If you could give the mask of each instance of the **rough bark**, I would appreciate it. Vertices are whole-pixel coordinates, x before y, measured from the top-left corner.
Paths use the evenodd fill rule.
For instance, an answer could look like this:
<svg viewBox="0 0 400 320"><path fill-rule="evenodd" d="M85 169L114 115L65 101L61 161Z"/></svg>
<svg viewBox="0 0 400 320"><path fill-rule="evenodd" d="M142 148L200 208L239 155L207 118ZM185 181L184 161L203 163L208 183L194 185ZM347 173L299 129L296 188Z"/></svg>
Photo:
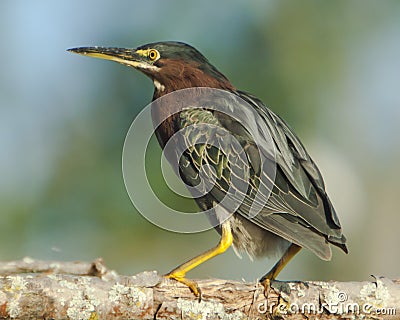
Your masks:
<svg viewBox="0 0 400 320"><path fill-rule="evenodd" d="M132 276L123 276L106 268L100 258L92 263L41 261L25 258L20 261L0 262L0 319L174 319L400 319L400 281L390 280L384 277L374 277L373 281L357 282L287 282L273 281L266 295L263 287L259 284L217 279L198 280L202 293L201 302L184 286L174 281L163 279L154 271L148 271Z"/></svg>

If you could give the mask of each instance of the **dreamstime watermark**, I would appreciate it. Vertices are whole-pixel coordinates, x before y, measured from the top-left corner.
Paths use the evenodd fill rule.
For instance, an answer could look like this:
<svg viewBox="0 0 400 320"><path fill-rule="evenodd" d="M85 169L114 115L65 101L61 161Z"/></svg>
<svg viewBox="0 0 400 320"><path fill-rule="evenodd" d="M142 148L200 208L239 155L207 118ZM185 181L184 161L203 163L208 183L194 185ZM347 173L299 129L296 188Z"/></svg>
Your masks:
<svg viewBox="0 0 400 320"><path fill-rule="evenodd" d="M275 147L266 118L270 114L257 111L254 107L237 95L223 90L208 88L191 88L172 92L154 101L141 111L132 124L125 139L122 162L124 182L128 193L135 207L147 220L164 229L184 233L192 233L207 230L218 225L240 208L250 219L256 217L266 204L273 186L276 172ZM164 182L176 194L183 197L188 197L187 189L191 198L203 198L208 195L213 205L205 204L199 213L182 212L168 206L160 200L149 182L146 170L146 153L150 140L155 135L162 139L169 137L163 143L162 157L160 161ZM183 184L176 186L166 173L166 161L171 166L176 175L181 178ZM163 125L168 122L167 128Z"/></svg>
<svg viewBox="0 0 400 320"><path fill-rule="evenodd" d="M331 302L313 303L287 303L283 302L277 303L272 302L268 304L266 301L257 305L257 311L262 314L268 313L273 314L277 313L280 314L297 314L316 315L328 312L329 314L346 315L361 315L392 316L396 315L396 308L392 307L377 306L371 303L366 302L361 304L349 300L348 296L345 292L339 291Z"/></svg>

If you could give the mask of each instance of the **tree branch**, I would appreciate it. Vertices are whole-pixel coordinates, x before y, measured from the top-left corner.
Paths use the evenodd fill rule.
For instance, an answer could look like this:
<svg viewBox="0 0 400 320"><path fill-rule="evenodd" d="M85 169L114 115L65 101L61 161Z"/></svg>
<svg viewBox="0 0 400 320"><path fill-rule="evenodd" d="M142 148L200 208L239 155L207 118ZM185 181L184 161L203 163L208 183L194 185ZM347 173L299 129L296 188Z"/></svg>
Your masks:
<svg viewBox="0 0 400 320"><path fill-rule="evenodd" d="M365 319L400 319L400 281L393 281L383 277L375 277L371 282L287 282L273 281L266 296L263 287L258 283L247 283L235 281L214 279L197 281L203 293L201 302L184 286L174 281L164 279L155 272L143 272L134 276L122 276L105 267L101 258L91 263L75 262L42 261L25 258L20 261L0 262L0 319L181 319Z"/></svg>

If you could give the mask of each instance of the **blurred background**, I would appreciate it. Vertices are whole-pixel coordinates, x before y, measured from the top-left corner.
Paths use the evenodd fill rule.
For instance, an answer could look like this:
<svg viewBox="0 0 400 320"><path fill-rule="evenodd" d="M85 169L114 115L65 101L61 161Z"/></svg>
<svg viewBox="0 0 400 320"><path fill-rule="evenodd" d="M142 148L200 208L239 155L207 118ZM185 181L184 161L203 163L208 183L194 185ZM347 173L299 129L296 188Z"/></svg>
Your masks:
<svg viewBox="0 0 400 320"><path fill-rule="evenodd" d="M153 41L172 40L184 41L196 47L239 88L255 94L287 121L300 137L323 173L329 194L340 217L350 250L348 256L335 248L332 262L324 262L304 249L281 274L280 279L360 280L369 279L371 274L398 278L400 258L399 208L400 150L400 2L360 0L314 1L307 0L233 1L140 1L121 0L110 2L86 1L15 0L0 2L1 42L0 61L0 260L18 259L27 255L38 259L87 260L103 257L107 265L120 273L131 274L146 270L158 270L161 274L217 243L219 235L213 230L197 234L178 234L162 230L145 220L133 207L123 184L121 161L124 138L135 115L152 100L153 85L146 77L122 65L66 53L66 48L90 45L133 47ZM251 261L245 256L240 261L231 250L189 273L190 277L217 277L252 281L264 274L276 260ZM160 150L154 143L148 150L159 156ZM194 208L193 202L186 201L183 206ZM157 166L157 160L148 165Z"/></svg>

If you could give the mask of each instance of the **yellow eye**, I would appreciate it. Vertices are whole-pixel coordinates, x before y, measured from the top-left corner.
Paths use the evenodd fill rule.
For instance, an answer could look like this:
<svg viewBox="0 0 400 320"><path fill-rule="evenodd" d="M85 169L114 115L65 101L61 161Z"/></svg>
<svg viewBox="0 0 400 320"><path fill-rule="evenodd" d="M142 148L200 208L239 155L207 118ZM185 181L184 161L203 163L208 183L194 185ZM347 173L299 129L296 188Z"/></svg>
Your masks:
<svg viewBox="0 0 400 320"><path fill-rule="evenodd" d="M155 49L151 49L150 51L149 49L148 56L151 61L154 61L158 59L159 57L159 52L156 50Z"/></svg>

